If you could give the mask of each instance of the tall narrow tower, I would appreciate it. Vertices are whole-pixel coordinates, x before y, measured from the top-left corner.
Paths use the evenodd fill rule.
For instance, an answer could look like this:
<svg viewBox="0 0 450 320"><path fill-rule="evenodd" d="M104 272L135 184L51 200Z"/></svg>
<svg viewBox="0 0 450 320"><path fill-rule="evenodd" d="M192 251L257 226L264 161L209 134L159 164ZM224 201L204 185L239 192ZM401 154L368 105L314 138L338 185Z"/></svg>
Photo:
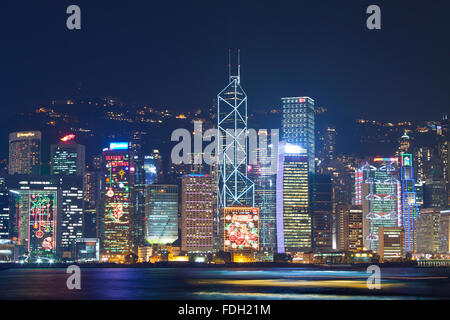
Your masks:
<svg viewBox="0 0 450 320"><path fill-rule="evenodd" d="M226 207L243 205L248 206L254 206L254 184L247 176L247 97L240 83L240 73L239 50L238 53L238 71L237 76L231 76L231 64L229 61L229 84L217 95L218 129L218 137L217 141L218 145L218 173L217 177L218 189L218 214L221 209Z"/></svg>

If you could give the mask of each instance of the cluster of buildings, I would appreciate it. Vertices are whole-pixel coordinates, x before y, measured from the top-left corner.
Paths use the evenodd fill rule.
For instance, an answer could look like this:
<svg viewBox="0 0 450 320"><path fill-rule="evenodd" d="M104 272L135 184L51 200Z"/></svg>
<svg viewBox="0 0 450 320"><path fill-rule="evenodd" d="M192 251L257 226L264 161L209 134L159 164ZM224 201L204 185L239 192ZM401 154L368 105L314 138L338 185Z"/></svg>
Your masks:
<svg viewBox="0 0 450 320"><path fill-rule="evenodd" d="M139 262L182 261L222 263L227 262L257 262L350 263L374 261L399 261L415 258L446 258L449 253L450 211L448 207L448 142L445 138L448 132L441 127L437 133L445 140L440 149L442 178L436 178L431 151L426 148L413 148L410 137L405 133L392 156L361 159L336 156L336 129L328 127L317 136L315 101L307 96L281 98L282 117L280 142L270 141L264 152L258 148L258 162L249 164L249 140L240 136L248 131L247 97L241 85L239 76L230 76L229 84L217 95L217 120L218 138L228 142L217 146L217 162L213 165L180 165L179 183L164 184L163 158L157 149L146 154L138 140L112 141L86 166L85 146L77 143L74 133L61 137L50 149L50 175L41 175L42 137L39 131L12 132L9 138L8 175L0 177L0 260L28 262L63 261L131 263ZM267 130L259 130L258 135L269 139ZM274 171L270 160L277 159Z"/></svg>

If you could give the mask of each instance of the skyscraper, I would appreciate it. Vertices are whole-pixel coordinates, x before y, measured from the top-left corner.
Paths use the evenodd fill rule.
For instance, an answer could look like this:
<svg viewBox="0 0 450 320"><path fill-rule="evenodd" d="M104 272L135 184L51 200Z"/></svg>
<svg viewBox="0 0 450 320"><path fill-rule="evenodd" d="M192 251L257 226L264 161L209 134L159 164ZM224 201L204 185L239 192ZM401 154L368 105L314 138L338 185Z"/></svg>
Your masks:
<svg viewBox="0 0 450 320"><path fill-rule="evenodd" d="M276 197L277 249L278 253L290 253L312 251L312 221L310 209L309 188L309 162L306 150L297 145L292 144L282 141L279 146L278 174L277 174Z"/></svg>
<svg viewBox="0 0 450 320"><path fill-rule="evenodd" d="M214 251L214 224L216 200L214 196L216 185L214 177L204 174L186 174L182 179L182 214L181 219L182 251L205 253Z"/></svg>
<svg viewBox="0 0 450 320"><path fill-rule="evenodd" d="M333 237L333 187L330 174L315 174L310 183L311 185L310 191L311 197L312 221L313 231L313 242L314 250L320 252L332 251Z"/></svg>
<svg viewBox="0 0 450 320"><path fill-rule="evenodd" d="M54 178L50 176L44 177L24 175L8 176L7 183L12 199L12 210L11 214L12 218L11 224L12 238L17 240L18 245L22 248L24 253L28 252L31 256L36 257L46 256L52 257L60 251L61 227L60 214L61 210L60 206L61 190Z"/></svg>
<svg viewBox="0 0 450 320"><path fill-rule="evenodd" d="M41 158L41 131L29 131L25 132L14 132L9 135L9 175L18 174L29 174L36 175L40 174Z"/></svg>
<svg viewBox="0 0 450 320"><path fill-rule="evenodd" d="M1 177L0 178L0 239L8 239L10 238L9 227L10 223L9 204L9 191L6 185L6 183L5 178Z"/></svg>
<svg viewBox="0 0 450 320"><path fill-rule="evenodd" d="M404 246L405 252L415 252L415 243L416 239L415 234L416 227L415 226L416 220L419 210L415 189L414 173L412 159L412 154L402 153L400 157L401 163L401 190L402 194L401 213L401 220L400 226L403 226L404 230Z"/></svg>
<svg viewBox="0 0 450 320"><path fill-rule="evenodd" d="M259 218L260 216L259 226L260 248L262 251L275 252L277 239L276 238L276 172L271 167L271 160L277 156L277 149L274 150L274 144L271 140L267 150L263 150L259 145L257 149L258 153L258 163L249 166L249 177L254 183L255 203L255 207L259 209ZM258 135L259 137L264 136L263 139L268 142L268 134L267 130L259 130Z"/></svg>
<svg viewBox="0 0 450 320"><path fill-rule="evenodd" d="M309 97L288 97L280 99L282 100L283 113L282 126L282 139L289 143L298 145L307 150L307 154L309 163L309 172L314 173L315 171L315 123L314 100Z"/></svg>
<svg viewBox="0 0 450 320"><path fill-rule="evenodd" d="M73 135L67 135L62 138L58 144L51 144L51 174L56 175L76 175L83 176L85 169L85 146L75 143L73 139L76 137Z"/></svg>
<svg viewBox="0 0 450 320"><path fill-rule="evenodd" d="M147 185L146 187L145 220L145 237L148 242L153 245L162 245L171 244L178 239L178 189L177 185L157 184Z"/></svg>
<svg viewBox="0 0 450 320"><path fill-rule="evenodd" d="M378 231L379 227L396 227L401 226L401 190L400 175L398 165L398 158L382 158L376 157L370 163L366 161L360 167L356 169L355 176L355 205L362 205L364 218L364 247L370 250L378 251L379 238Z"/></svg>
<svg viewBox="0 0 450 320"><path fill-rule="evenodd" d="M218 117L217 127L219 136L217 140L218 154L218 204L217 206L218 214L221 208L238 205L254 206L254 186L252 181L248 178L247 173L248 158L247 157L247 96L242 87L240 81L240 74L238 70L238 76L229 76L229 84L217 95L217 111Z"/></svg>
<svg viewBox="0 0 450 320"><path fill-rule="evenodd" d="M127 142L112 142L103 152L105 167L102 190L103 198L103 222L102 249L102 253L105 260L114 261L124 261L124 255L134 250L133 238L134 214L134 158Z"/></svg>

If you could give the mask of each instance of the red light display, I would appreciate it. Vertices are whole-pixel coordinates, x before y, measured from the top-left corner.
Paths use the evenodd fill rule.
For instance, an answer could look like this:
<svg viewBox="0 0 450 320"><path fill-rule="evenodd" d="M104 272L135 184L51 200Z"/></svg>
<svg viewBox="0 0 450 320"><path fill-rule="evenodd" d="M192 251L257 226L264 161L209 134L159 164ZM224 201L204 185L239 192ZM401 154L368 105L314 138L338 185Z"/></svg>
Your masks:
<svg viewBox="0 0 450 320"><path fill-rule="evenodd" d="M225 212L225 239L224 243L226 248L233 251L237 251L246 249L257 250L259 247L259 234L258 225L259 217L257 208L252 208L251 211L256 213L241 213Z"/></svg>
<svg viewBox="0 0 450 320"><path fill-rule="evenodd" d="M66 142L74 139L75 137L75 135L73 134L69 134L67 135L66 135L60 139L61 141Z"/></svg>

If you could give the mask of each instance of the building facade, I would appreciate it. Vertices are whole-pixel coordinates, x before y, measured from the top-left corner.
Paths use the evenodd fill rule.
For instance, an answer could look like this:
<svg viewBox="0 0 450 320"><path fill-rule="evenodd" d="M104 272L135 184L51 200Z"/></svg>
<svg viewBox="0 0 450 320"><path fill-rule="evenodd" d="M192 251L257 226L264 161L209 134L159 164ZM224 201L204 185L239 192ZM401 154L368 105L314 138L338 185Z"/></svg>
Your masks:
<svg viewBox="0 0 450 320"><path fill-rule="evenodd" d="M307 155L309 163L309 172L314 173L315 171L315 123L314 100L309 97L287 97L281 99L283 111L282 126L282 139L289 143L298 145L307 150Z"/></svg>
<svg viewBox="0 0 450 320"><path fill-rule="evenodd" d="M40 174L41 162L41 131L29 131L25 132L14 132L9 134L9 175L20 174L25 174L36 175Z"/></svg>
<svg viewBox="0 0 450 320"><path fill-rule="evenodd" d="M154 184L146 186L145 220L145 234L147 242L152 245L164 245L171 244L178 239L178 189L177 185L159 184Z"/></svg>
<svg viewBox="0 0 450 320"><path fill-rule="evenodd" d="M182 204L181 227L182 244L181 245L182 251L198 253L208 253L214 251L214 230L215 208L216 203L215 194L216 182L213 176L205 174L185 174L182 179Z"/></svg>
<svg viewBox="0 0 450 320"><path fill-rule="evenodd" d="M312 220L310 208L309 187L309 162L306 150L297 145L295 145L282 141L279 146L278 174L277 174L276 197L277 249L278 253L303 252L312 250Z"/></svg>
<svg viewBox="0 0 450 320"><path fill-rule="evenodd" d="M104 165L102 190L103 208L103 233L101 239L101 250L104 260L113 261L123 261L125 255L134 250L133 238L134 222L134 158L127 142L110 143L109 148L103 149L103 161Z"/></svg>

